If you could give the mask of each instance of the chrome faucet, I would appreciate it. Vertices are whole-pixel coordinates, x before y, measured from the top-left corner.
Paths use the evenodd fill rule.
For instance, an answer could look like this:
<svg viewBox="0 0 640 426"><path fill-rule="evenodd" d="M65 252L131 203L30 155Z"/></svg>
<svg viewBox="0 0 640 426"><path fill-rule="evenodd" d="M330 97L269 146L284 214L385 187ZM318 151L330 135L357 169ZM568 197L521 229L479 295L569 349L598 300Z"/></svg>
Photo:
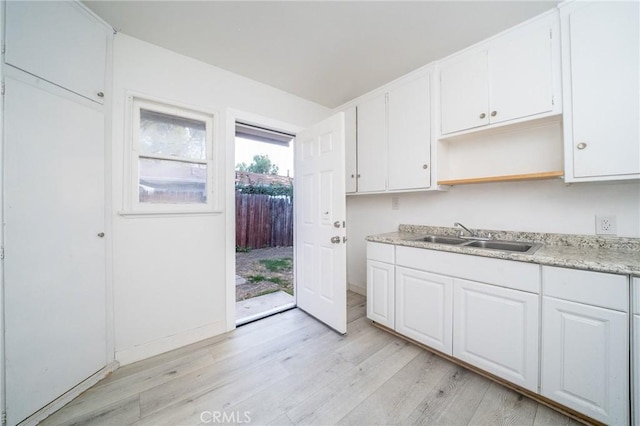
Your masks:
<svg viewBox="0 0 640 426"><path fill-rule="evenodd" d="M462 224L458 222L455 222L454 225L455 228L456 226L460 227L468 232L470 237L476 237L476 235L470 230ZM464 236L463 235L463 231L461 229L460 233L460 237Z"/></svg>

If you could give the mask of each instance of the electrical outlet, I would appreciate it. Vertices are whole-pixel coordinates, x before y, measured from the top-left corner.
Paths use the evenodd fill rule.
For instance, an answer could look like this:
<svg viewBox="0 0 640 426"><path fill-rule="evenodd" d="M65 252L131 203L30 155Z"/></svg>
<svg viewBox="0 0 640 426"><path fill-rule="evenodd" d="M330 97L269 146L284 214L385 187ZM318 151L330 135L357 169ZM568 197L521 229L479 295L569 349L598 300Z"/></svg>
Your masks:
<svg viewBox="0 0 640 426"><path fill-rule="evenodd" d="M391 202L392 207L391 205L392 210L398 210L400 209L399 202L399 197L392 197Z"/></svg>
<svg viewBox="0 0 640 426"><path fill-rule="evenodd" d="M617 235L617 224L615 215L596 215L596 235Z"/></svg>

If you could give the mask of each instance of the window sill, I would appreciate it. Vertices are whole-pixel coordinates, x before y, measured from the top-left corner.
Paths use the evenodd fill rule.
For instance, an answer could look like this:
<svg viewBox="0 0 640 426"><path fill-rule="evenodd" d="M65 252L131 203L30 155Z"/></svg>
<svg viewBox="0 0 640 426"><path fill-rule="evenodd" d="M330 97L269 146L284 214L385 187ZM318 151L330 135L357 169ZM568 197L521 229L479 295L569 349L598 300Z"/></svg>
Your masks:
<svg viewBox="0 0 640 426"><path fill-rule="evenodd" d="M127 218L141 218L164 217L176 217L199 216L221 215L224 212L220 210L206 210L196 211L174 210L163 210L161 211L121 211L117 212L118 215Z"/></svg>

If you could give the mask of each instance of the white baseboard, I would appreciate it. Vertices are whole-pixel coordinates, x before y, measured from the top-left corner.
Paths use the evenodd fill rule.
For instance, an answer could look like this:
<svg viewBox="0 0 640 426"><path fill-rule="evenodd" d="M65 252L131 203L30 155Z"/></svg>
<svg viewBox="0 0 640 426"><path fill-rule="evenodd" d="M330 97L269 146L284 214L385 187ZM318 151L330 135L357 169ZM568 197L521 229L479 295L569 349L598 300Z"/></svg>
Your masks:
<svg viewBox="0 0 640 426"><path fill-rule="evenodd" d="M120 364L116 361L112 361L100 370L62 395L24 420L18 424L21 426L34 426L42 421L63 407L85 391L114 371L119 368Z"/></svg>
<svg viewBox="0 0 640 426"><path fill-rule="evenodd" d="M348 289L352 291L361 295L366 296L366 287L353 284L348 284Z"/></svg>
<svg viewBox="0 0 640 426"><path fill-rule="evenodd" d="M225 332L225 321L219 321L208 325L156 340L133 347L119 350L116 348L115 358L122 366L157 355L221 334Z"/></svg>

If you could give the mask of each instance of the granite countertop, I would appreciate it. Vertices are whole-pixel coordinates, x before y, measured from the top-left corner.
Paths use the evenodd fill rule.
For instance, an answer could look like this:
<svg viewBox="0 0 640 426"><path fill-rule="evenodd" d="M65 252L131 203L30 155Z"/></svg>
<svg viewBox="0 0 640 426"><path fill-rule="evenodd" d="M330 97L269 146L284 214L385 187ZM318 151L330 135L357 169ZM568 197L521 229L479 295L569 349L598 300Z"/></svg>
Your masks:
<svg viewBox="0 0 640 426"><path fill-rule="evenodd" d="M491 235L494 239L539 243L543 245L532 254L528 254L440 244L410 240L421 234L445 235L458 236L460 230L456 228L421 226L417 225L400 225L399 230L395 232L368 236L367 241L450 252L540 264L610 273L640 276L640 238L605 237L580 235L501 231L491 230L473 230L481 236Z"/></svg>

